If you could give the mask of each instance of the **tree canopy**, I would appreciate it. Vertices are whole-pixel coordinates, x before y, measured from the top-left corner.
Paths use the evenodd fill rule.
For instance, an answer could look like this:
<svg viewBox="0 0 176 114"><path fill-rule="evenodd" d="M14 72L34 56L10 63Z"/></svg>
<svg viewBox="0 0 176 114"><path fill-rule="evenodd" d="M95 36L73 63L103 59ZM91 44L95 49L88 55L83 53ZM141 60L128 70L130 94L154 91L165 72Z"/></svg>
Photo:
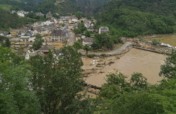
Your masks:
<svg viewBox="0 0 176 114"><path fill-rule="evenodd" d="M35 92L31 90L30 84L29 81L31 77L31 72L28 70L29 68L28 64L27 64L19 57L10 51L9 49L0 47L0 113L4 114L8 114L12 113L15 114L24 113L29 114L33 113L34 114L38 114L40 106L39 107L38 99L35 94Z"/></svg>
<svg viewBox="0 0 176 114"><path fill-rule="evenodd" d="M82 95L77 93L83 90L82 69L81 71L82 62L78 53L76 49L69 47L64 48L58 52L58 56L55 52L51 52L45 56L36 55L38 56L33 57L28 61L26 61L22 58L13 53L10 49L6 48L0 47L0 113L5 114L13 113L14 114L37 114L41 113L48 114L78 114L76 113L85 114L90 114L92 110L91 111L91 107L86 109L85 107L88 105L91 106L91 102L87 99L82 99Z"/></svg>
<svg viewBox="0 0 176 114"><path fill-rule="evenodd" d="M42 36L38 34L37 36L36 34L36 37L33 43L32 47L35 51L36 50L40 49L44 41L42 38Z"/></svg>
<svg viewBox="0 0 176 114"><path fill-rule="evenodd" d="M100 112L104 113L105 114L172 114L176 113L175 98L176 93L175 88L175 78L174 80L164 81L159 85L155 86L151 86L147 84L146 80L140 73L136 73L132 75L130 83L126 81L124 75L120 74L110 74L108 77L107 84L104 85L100 93L100 101L102 101L98 105Z"/></svg>
<svg viewBox="0 0 176 114"><path fill-rule="evenodd" d="M175 13L176 9L174 6L176 3L174 0L125 0L113 0L109 3L99 11L99 16L97 16L97 18L99 22L99 24L103 24L108 25L120 32L120 35L125 36L133 37L138 35L155 34L164 34L171 33L175 32Z"/></svg>
<svg viewBox="0 0 176 114"><path fill-rule="evenodd" d="M160 75L164 77L169 79L173 78L176 79L176 51L174 50L173 50L171 55L166 59L165 64L161 66L161 70Z"/></svg>

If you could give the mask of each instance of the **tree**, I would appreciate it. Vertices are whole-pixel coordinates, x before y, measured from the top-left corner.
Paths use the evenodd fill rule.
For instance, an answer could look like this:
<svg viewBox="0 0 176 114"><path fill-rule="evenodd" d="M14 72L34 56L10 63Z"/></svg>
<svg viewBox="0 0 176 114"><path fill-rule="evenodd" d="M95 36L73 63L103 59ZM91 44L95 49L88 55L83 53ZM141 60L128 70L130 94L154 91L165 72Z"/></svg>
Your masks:
<svg viewBox="0 0 176 114"><path fill-rule="evenodd" d="M123 74L119 73L114 73L107 75L108 79L107 78L107 83L103 85L102 89L100 93L100 96L109 98L113 98L117 97L126 92L137 91L143 90L147 88L148 86L148 84L146 78L140 73L136 73L132 74L131 79L130 77L130 82L128 82L124 79L126 78Z"/></svg>
<svg viewBox="0 0 176 114"><path fill-rule="evenodd" d="M6 47L10 47L11 45L11 43L9 39L7 38L5 41L4 45L2 46Z"/></svg>
<svg viewBox="0 0 176 114"><path fill-rule="evenodd" d="M41 48L42 44L44 41L41 36L41 35L38 34L38 36L37 34L34 42L32 46L32 48L35 50L39 50L37 49Z"/></svg>
<svg viewBox="0 0 176 114"><path fill-rule="evenodd" d="M31 71L30 73L29 67L23 60L10 51L10 49L0 47L0 113L5 114L11 114L9 113L17 114L21 113L22 114L38 114L40 109L38 100L36 96L35 95L33 90L31 90L30 85Z"/></svg>
<svg viewBox="0 0 176 114"><path fill-rule="evenodd" d="M130 80L132 80L130 82L126 81L124 75L119 73L120 74L112 74L108 75L108 79L106 84L104 85L103 86L100 92L100 98L97 100L100 101L98 105L98 109L97 109L99 113L110 114L172 114L176 113L176 101L174 100L176 95L176 87L175 83L176 81L175 79L167 80L162 81L160 85L150 86L148 86L148 85L145 78L139 73L134 73L131 78Z"/></svg>
<svg viewBox="0 0 176 114"><path fill-rule="evenodd" d="M4 31L9 31L10 28L18 28L23 26L24 25L28 24L32 22L33 22L35 21L31 19L26 17L21 18L17 16L19 15L15 14L11 14L10 12L2 10L1 8L0 11L0 30L4 30L2 31L6 30Z"/></svg>
<svg viewBox="0 0 176 114"><path fill-rule="evenodd" d="M132 87L138 89L138 88L143 89L147 88L147 79L140 73L133 73L131 77L130 83Z"/></svg>
<svg viewBox="0 0 176 114"><path fill-rule="evenodd" d="M78 50L78 49L82 49L83 47L81 40L78 40L78 41L74 43L73 47Z"/></svg>
<svg viewBox="0 0 176 114"><path fill-rule="evenodd" d="M83 34L87 29L85 26L83 20L82 22L78 24L78 28L76 29L74 29L75 34Z"/></svg>
<svg viewBox="0 0 176 114"><path fill-rule="evenodd" d="M76 12L75 15L78 19L80 19L85 16L84 15L82 12Z"/></svg>
<svg viewBox="0 0 176 114"><path fill-rule="evenodd" d="M4 47L10 47L11 44L9 39L6 37L0 36L0 45Z"/></svg>
<svg viewBox="0 0 176 114"><path fill-rule="evenodd" d="M111 0L108 4L104 6L97 17L97 21L101 24L105 24L111 27L116 29L120 36L122 37L126 36L127 37L135 37L141 35L159 34L163 34L174 33L176 24L175 21L175 12L176 8L171 6L173 6L176 4L175 0L170 0L170 3L165 0L150 0L146 1L142 0Z"/></svg>
<svg viewBox="0 0 176 114"><path fill-rule="evenodd" d="M84 33L86 37L90 37L91 36L91 32L86 30L85 33Z"/></svg>
<svg viewBox="0 0 176 114"><path fill-rule="evenodd" d="M145 93L139 92L137 93L130 93L124 94L118 98L114 99L113 103L111 104L111 108L109 114L165 114L165 112L163 108L163 105L162 105L160 100L162 99L156 97L158 96L156 95L149 94Z"/></svg>
<svg viewBox="0 0 176 114"><path fill-rule="evenodd" d="M111 49L109 50L113 49L113 45L114 43L110 36L109 35L104 33L105 34L100 34L99 36L99 34L95 36L95 37L94 41L92 45L93 49L100 49L102 48L107 49Z"/></svg>
<svg viewBox="0 0 176 114"><path fill-rule="evenodd" d="M75 111L72 110L78 110L73 108L72 109L72 105L75 100L78 99L77 94L79 92L82 90L82 78L81 71L82 62L80 58L80 56L74 48L70 47L66 47L62 49L61 50L59 54L60 55L54 56L56 55L52 52L45 56L36 56L32 58L31 57L30 63L32 66L33 77L32 82L32 86L34 90L35 90L40 102L41 108L41 112L45 114L69 114Z"/></svg>
<svg viewBox="0 0 176 114"><path fill-rule="evenodd" d="M82 48L86 51L86 57L88 55L88 51L91 49L90 46L86 45Z"/></svg>
<svg viewBox="0 0 176 114"><path fill-rule="evenodd" d="M171 55L170 56L166 58L165 64L161 66L161 70L160 75L169 79L176 78L176 51L173 50Z"/></svg>

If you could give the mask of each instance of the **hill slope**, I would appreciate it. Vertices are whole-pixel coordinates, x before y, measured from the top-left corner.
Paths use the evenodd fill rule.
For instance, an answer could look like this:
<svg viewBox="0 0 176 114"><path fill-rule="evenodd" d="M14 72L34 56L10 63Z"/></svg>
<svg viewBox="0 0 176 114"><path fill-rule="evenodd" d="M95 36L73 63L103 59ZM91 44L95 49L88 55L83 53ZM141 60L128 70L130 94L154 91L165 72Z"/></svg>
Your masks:
<svg viewBox="0 0 176 114"><path fill-rule="evenodd" d="M18 9L29 10L27 11L32 10L33 10L37 8L38 5L44 1L46 0L0 0L0 2L1 6L6 5L10 6L12 10L13 9Z"/></svg>
<svg viewBox="0 0 176 114"><path fill-rule="evenodd" d="M176 1L174 0L113 0L103 8L101 9L98 17L99 23L103 24L108 25L114 28L121 34L125 36L132 36L150 34L160 34L171 33L175 32L176 18Z"/></svg>
<svg viewBox="0 0 176 114"><path fill-rule="evenodd" d="M58 7L60 14L69 14L79 12L84 13L86 15L90 15L94 14L97 10L98 9L108 3L111 0L56 0L59 1L63 1L59 3L61 4L58 4Z"/></svg>

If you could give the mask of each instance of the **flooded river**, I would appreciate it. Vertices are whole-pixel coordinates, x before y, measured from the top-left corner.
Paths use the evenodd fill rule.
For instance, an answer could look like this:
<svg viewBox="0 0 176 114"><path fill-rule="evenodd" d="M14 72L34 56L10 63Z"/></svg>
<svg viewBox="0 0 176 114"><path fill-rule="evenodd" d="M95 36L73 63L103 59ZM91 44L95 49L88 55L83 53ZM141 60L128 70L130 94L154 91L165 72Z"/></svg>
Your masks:
<svg viewBox="0 0 176 114"><path fill-rule="evenodd" d="M159 76L160 68L161 65L165 63L164 62L167 56L159 54L141 50L135 49L131 49L128 53L124 54L120 59L117 57L116 56L103 58L84 58L82 59L84 64L83 69L85 70L84 72L87 77L85 77L85 81L90 84L98 86L102 86L105 82L106 84L106 75L110 73L114 73L117 71L121 72L122 73L127 76L127 80L134 72L139 72L143 74L147 79L149 83L154 84L161 80L161 77Z"/></svg>

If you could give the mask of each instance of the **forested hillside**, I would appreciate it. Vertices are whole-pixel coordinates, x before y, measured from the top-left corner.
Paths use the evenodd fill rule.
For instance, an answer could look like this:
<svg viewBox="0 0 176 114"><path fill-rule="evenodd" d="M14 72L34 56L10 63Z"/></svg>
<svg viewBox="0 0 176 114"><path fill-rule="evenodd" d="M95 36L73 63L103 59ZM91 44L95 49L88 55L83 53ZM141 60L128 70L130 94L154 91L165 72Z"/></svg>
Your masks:
<svg viewBox="0 0 176 114"><path fill-rule="evenodd" d="M29 23L34 22L34 20L29 18L23 17L25 18L19 17L15 14L10 14L9 12L2 10L0 10L0 30L3 30L8 31L10 27L11 28L17 28Z"/></svg>
<svg viewBox="0 0 176 114"><path fill-rule="evenodd" d="M56 0L61 2L60 3L59 5L58 3L58 8L60 13L63 14L68 14L75 13L79 12L84 14L85 15L90 15L94 14L97 10L98 9L108 3L111 0Z"/></svg>
<svg viewBox="0 0 176 114"><path fill-rule="evenodd" d="M52 12L56 12L62 14L68 14L72 13L81 12L87 14L93 14L96 10L104 5L110 1L111 0L0 0L0 7L3 6L8 6L8 8L15 9L21 9L29 11L40 11L44 13L46 13L50 11Z"/></svg>
<svg viewBox="0 0 176 114"><path fill-rule="evenodd" d="M0 9L4 8L4 6L8 7L8 11L10 8L10 10L14 9L17 10L21 10L30 11L39 12L39 11L43 13L46 13L50 11L52 12L56 12L57 10L56 11L56 6L55 4L56 0L0 0Z"/></svg>
<svg viewBox="0 0 176 114"><path fill-rule="evenodd" d="M108 25L115 29L117 33L122 35L125 36L133 36L149 34L162 34L171 33L175 32L176 18L176 1L174 0L113 0L100 10L99 15L97 18L98 19L100 24L103 24Z"/></svg>
<svg viewBox="0 0 176 114"><path fill-rule="evenodd" d="M45 0L0 0L0 4L1 6L5 5L8 6L6 5L10 6L11 9L17 9L30 10L34 10L39 4L40 3L44 1Z"/></svg>
<svg viewBox="0 0 176 114"><path fill-rule="evenodd" d="M34 17L34 18L29 16L25 17L20 17L15 14L13 14L12 15L11 10L17 10L17 11L19 10L32 11L36 12L35 11L47 12L51 10L46 6L51 4L47 3L44 3L48 1L49 0L29 0L31 1L27 0L0 0L0 30L3 30L8 31L10 27L11 28L17 28L29 23L33 22L37 20L38 20L38 19ZM39 6L42 5L46 7L38 7ZM43 9L47 8L45 9L47 9L47 11ZM53 1L52 4L54 3ZM46 5L44 4L48 4Z"/></svg>

